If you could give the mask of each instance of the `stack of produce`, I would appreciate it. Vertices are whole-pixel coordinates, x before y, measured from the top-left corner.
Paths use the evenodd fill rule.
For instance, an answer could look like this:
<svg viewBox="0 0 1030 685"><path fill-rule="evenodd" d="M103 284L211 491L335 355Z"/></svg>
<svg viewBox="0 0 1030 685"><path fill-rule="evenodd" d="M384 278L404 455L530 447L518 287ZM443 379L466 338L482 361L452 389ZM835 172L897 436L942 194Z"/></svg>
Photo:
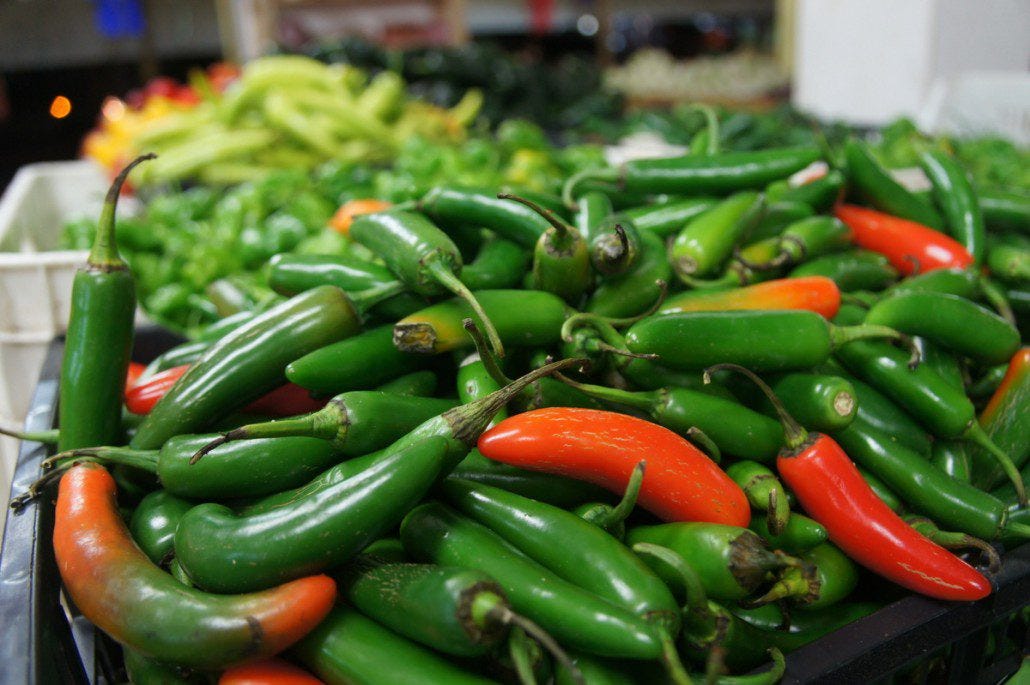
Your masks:
<svg viewBox="0 0 1030 685"><path fill-rule="evenodd" d="M265 178L274 171L285 169L312 169L324 161L363 162L389 160L409 137L417 135L435 141L461 142L470 123L475 119L483 96L471 89L450 109L445 109L408 97L402 77L386 70L370 80L362 70L341 65L329 66L302 56L269 56L248 63L236 81L215 87L195 87L193 92L200 98L185 105L159 109L153 114L148 102L139 110L113 107L102 112L100 129L88 137L83 151L105 165L119 165L143 152L157 152L161 157L139 174L137 184L148 185L198 181L224 185Z"/></svg>
<svg viewBox="0 0 1030 685"><path fill-rule="evenodd" d="M226 669L277 654L328 682L485 682L488 678L529 682L740 682L725 674L765 668L752 682L774 682L783 672L782 654L871 612L902 589L953 602L984 599L999 558L992 544L1014 547L1030 537L1026 494L1030 349L1022 347L1030 202L997 204L977 195L952 157L929 147L919 155L934 192L925 198L899 187L860 143L851 142L840 167L797 175L823 156L817 148L718 152L587 169L568 177L561 198L539 191L532 198L443 182L407 202L352 207L337 219L343 248L330 255L277 255L266 265L273 295L207 327L203 335L158 357L125 389L132 335L133 278L115 248L113 187L85 273L78 277L61 381L59 452L44 463L52 469L18 504L60 479L53 544L66 590L83 614L124 646L129 676L213 679ZM992 266L1001 245L1011 249L1002 269ZM255 668L293 669L279 660ZM118 506L133 510L128 528Z"/></svg>

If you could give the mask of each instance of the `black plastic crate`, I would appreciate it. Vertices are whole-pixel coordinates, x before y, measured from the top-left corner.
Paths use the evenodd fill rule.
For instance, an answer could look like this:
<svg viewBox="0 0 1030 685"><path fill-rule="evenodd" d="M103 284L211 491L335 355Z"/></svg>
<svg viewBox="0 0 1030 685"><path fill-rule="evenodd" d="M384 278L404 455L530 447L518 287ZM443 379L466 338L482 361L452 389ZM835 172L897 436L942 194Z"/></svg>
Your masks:
<svg viewBox="0 0 1030 685"><path fill-rule="evenodd" d="M996 592L975 603L946 603L911 594L788 655L784 683L860 684L898 682L918 682L978 685L996 684L1017 670L1028 647L1027 617L1022 610L1030 604L1030 543L1003 554L1001 571L995 576ZM103 685L124 678L119 647L80 616L70 617L61 601L60 582L49 537L53 524L52 498L44 498L18 512L8 512L0 564L0 622L6 633L0 644L0 674L4 683L84 683ZM62 342L56 339L50 348L26 419L25 430L46 430L55 424ZM46 455L45 447L37 443L22 443L12 483L12 494L22 493L39 475L39 463ZM158 328L138 331L134 356L140 360L148 360L177 341L172 335ZM987 646L991 640L997 645L1008 644L1011 649L989 657Z"/></svg>

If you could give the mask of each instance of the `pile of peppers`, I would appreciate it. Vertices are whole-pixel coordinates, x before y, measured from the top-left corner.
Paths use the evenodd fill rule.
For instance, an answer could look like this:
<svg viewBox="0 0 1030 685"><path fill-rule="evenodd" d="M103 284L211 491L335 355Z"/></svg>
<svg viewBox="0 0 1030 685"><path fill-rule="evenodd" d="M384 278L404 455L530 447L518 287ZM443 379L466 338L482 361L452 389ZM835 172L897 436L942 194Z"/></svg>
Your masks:
<svg viewBox="0 0 1030 685"><path fill-rule="evenodd" d="M904 590L958 603L986 598L1002 551L1030 538L1024 481L1030 476L1030 348L1025 346L1030 199L978 194L952 157L928 147L921 156L933 193L923 196L898 184L856 140L832 167L815 147L722 153L713 144L686 156L583 171L567 179L562 197L442 184L402 204L363 203L337 215L346 253L275 256L267 266L274 297L248 304L140 368L130 366L135 281L115 245L115 205L127 166L109 193L87 266L76 278L61 381L58 431L24 438L57 441L40 481L13 503L23 507L58 482L53 546L66 593L81 613L122 645L132 682L244 682L247 677L296 677L298 682L767 683L782 677L784 654L871 612Z"/></svg>

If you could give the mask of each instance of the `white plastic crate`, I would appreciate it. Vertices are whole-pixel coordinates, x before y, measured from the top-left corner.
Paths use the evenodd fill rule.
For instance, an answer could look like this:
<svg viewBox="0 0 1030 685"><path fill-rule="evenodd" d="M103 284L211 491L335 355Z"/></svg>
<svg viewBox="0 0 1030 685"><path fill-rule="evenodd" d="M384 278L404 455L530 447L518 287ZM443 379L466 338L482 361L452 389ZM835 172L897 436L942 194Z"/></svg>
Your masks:
<svg viewBox="0 0 1030 685"><path fill-rule="evenodd" d="M20 169L0 200L0 415L21 423L29 406L49 341L64 330L67 324L72 281L76 270L85 263L86 253L77 251L53 251L59 244L61 229L67 221L87 217L98 217L109 182L102 168L88 161L33 163ZM0 440L0 492L8 493L17 445L15 440Z"/></svg>

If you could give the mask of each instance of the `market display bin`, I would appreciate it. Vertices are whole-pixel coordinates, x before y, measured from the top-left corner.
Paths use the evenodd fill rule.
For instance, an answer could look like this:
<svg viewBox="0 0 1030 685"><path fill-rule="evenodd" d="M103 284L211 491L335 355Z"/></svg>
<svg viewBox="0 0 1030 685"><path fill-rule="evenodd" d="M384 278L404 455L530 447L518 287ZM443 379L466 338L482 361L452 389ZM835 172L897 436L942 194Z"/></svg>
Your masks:
<svg viewBox="0 0 1030 685"><path fill-rule="evenodd" d="M975 603L947 603L909 594L874 613L788 655L784 683L862 683L919 682L987 685L1000 682L1017 669L1028 646L1028 606L1030 602L1030 543L1003 554L994 594ZM100 685L125 681L119 647L63 602L50 536L53 524L53 492L39 501L8 517L0 560L0 625L4 625L7 638L0 643L0 662L5 683L88 683ZM62 342L59 338L50 345L26 421L26 430L43 430L55 423ZM43 445L28 442L21 445L11 492L22 493L39 475L39 461L47 455ZM175 341L170 334L157 329L139 331L134 356L146 361Z"/></svg>

